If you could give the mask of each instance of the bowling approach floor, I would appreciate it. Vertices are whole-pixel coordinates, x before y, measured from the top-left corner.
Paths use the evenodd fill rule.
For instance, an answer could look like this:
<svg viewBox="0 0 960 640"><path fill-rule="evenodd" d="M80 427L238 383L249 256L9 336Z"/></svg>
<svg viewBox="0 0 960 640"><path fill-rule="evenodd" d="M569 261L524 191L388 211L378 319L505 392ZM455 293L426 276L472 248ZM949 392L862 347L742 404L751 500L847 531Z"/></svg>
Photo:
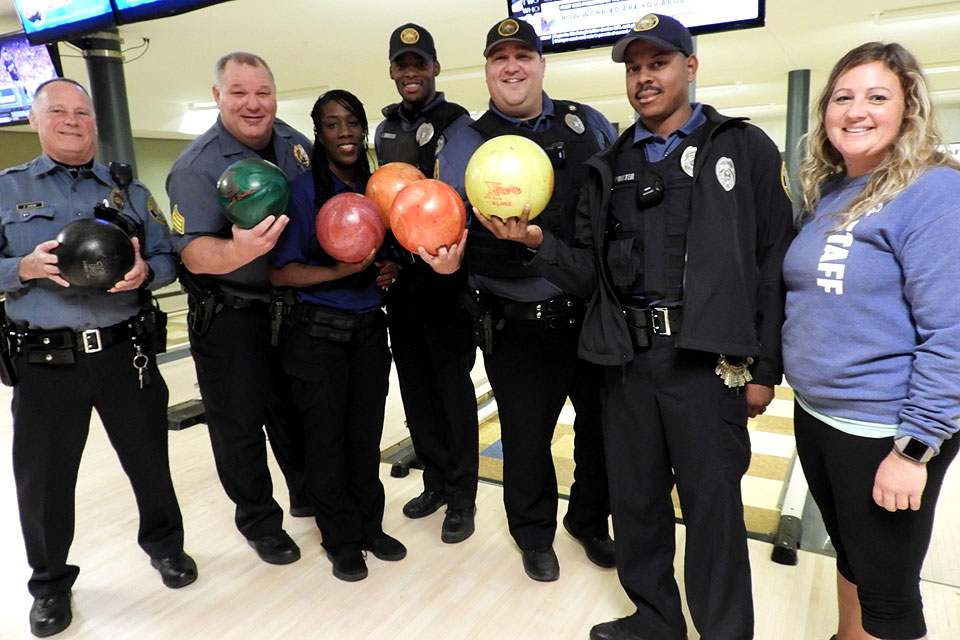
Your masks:
<svg viewBox="0 0 960 640"><path fill-rule="evenodd" d="M387 498L384 528L407 544L409 556L397 564L368 558L370 577L358 583L343 583L332 576L313 520L286 518L285 527L301 546L304 558L291 566L277 567L261 563L232 526L232 507L218 484L204 424L170 434L171 467L184 516L188 551L199 561L200 580L180 591L165 590L135 542L137 521L131 490L95 415L77 489L77 532L70 560L83 568L74 590L74 624L57 639L193 640L367 639L585 640L592 624L631 613L614 571L597 569L586 560L578 544L560 530L554 544L561 563L561 579L554 583L535 583L524 576L519 555L507 532L499 485L483 482L478 493L477 534L459 545L445 545L438 540L442 512L418 521L403 518L400 507L422 489L418 470L403 478L390 478L388 464L380 465ZM833 560L825 555L800 551L798 567L783 566L770 561L771 544L750 539L758 640L825 640L835 630ZM960 637L960 507L960 473L953 467L941 499L934 541L924 570L922 586L932 640ZM24 586L29 575L16 516L16 499L9 462L0 464L0 540L4 570L0 574L0 640L29 638L27 615L31 600ZM175 404L197 396L192 361L186 357L161 365ZM385 450L407 436L395 377L392 373L382 445ZM10 451L10 420L7 412L0 433L0 449ZM277 488L283 484L273 459L269 461ZM685 538L683 525L677 527L676 542L681 550ZM9 404L10 389L0 387L0 401ZM683 582L682 552L676 562L678 580ZM276 490L277 499L286 507L285 491ZM483 381L482 367L477 367L476 380ZM177 331L171 318L171 341Z"/></svg>

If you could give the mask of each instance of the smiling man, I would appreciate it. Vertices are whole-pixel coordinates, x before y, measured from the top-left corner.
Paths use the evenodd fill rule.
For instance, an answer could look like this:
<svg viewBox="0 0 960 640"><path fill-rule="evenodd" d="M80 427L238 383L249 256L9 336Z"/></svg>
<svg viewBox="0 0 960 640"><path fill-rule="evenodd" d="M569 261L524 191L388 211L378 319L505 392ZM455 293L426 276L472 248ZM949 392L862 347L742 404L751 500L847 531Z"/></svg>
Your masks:
<svg viewBox="0 0 960 640"><path fill-rule="evenodd" d="M580 356L603 367L603 421L619 577L636 610L631 616L594 626L591 640L684 640L688 634L674 573L674 511L670 490L676 486L686 528L685 587L690 613L701 637L746 640L753 638L753 607L740 482L751 461L747 419L765 411L781 378L780 329L784 316L783 256L793 235L791 206L783 184L782 162L776 146L762 131L738 118L724 117L710 106L690 102L687 91L699 65L688 30L673 17L649 13L613 46L612 60L624 64L627 98L640 118L608 149L589 160L577 218L576 249L530 225L497 230L537 251L529 266L589 300L579 347Z"/></svg>
<svg viewBox="0 0 960 640"><path fill-rule="evenodd" d="M446 514L441 528L441 540L447 543L461 542L473 534L478 465L478 429L476 399L471 373L476 355L470 319L457 300L465 285L464 274L442 275L434 272L419 257L400 249L403 273L386 295L391 344L407 424L417 456L423 465L423 492L403 506L403 513L410 518L423 518L447 504ZM385 119L377 128L375 144L380 164L401 161L417 166L428 178L435 175L436 156L448 139L456 136L473 122L463 107L446 101L443 93L436 90L436 78L441 70L432 35L423 27L410 22L395 29L389 43L390 74L402 101L383 108Z"/></svg>
<svg viewBox="0 0 960 640"><path fill-rule="evenodd" d="M228 496L236 505L235 524L263 561L273 564L294 563L301 555L298 547L282 528L282 510L274 499L267 461L263 425L290 492L290 506L292 515L313 515L303 494L303 432L288 395L289 387L279 365L279 355L271 343L270 285L266 253L273 247L289 219L279 210L251 229L241 229L224 218L217 201L217 181L226 167L243 158L262 158L279 166L290 180L308 169L312 146L309 140L277 118L276 90L272 73L261 57L237 51L217 61L212 92L220 113L217 123L185 148L166 178L172 209L173 244L180 253L185 270L180 277L189 296L189 336L218 474Z"/></svg>
<svg viewBox="0 0 960 640"><path fill-rule="evenodd" d="M466 243L468 282L478 297L478 319L490 328L483 340L485 368L499 408L503 457L504 500L510 532L521 551L524 571L533 580L550 581L559 578L559 563L552 546L557 526L557 479L550 446L559 416L569 395L575 410L574 477L563 525L584 547L589 560L608 569L616 564L608 528L609 502L600 425L599 370L577 359L576 349L584 299L570 294L527 267L529 253L515 243L495 237L475 217ZM490 98L489 111L447 144L439 154L439 176L465 196L465 168L473 152L488 139L503 135L524 135L546 150L553 164L556 185L548 206L535 221L561 242L572 242L576 200L584 175L583 162L616 139L614 127L594 108L574 102L551 99L542 89L546 63L539 38L530 24L509 18L496 23L487 33L485 75ZM434 268L446 273L460 265L454 258L463 247L455 247L448 253L429 260Z"/></svg>

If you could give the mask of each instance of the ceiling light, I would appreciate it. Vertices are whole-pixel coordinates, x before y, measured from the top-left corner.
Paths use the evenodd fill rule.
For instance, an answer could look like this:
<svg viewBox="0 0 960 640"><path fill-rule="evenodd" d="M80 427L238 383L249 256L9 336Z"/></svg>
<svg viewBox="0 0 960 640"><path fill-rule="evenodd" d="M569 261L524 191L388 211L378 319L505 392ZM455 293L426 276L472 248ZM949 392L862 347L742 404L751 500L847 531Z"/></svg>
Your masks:
<svg viewBox="0 0 960 640"><path fill-rule="evenodd" d="M923 71L927 75L946 73L960 72L960 62L954 62L952 63L944 63L939 65L924 67Z"/></svg>
<svg viewBox="0 0 960 640"><path fill-rule="evenodd" d="M878 24L891 24L916 20L923 20L960 15L960 2L953 2L945 2L906 8L882 10L874 13L874 21Z"/></svg>
<svg viewBox="0 0 960 640"><path fill-rule="evenodd" d="M704 86L696 86L696 92L698 95L704 93L714 94L728 92L733 92L737 91L741 88L742 84L739 80L738 82L718 85Z"/></svg>

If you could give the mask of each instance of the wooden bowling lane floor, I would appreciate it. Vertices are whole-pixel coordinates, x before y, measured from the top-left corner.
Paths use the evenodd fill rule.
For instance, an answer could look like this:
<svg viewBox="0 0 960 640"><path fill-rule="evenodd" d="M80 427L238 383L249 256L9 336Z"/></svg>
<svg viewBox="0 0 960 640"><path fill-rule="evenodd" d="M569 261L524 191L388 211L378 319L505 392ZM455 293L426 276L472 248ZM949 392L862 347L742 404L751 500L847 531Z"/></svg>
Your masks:
<svg viewBox="0 0 960 640"><path fill-rule="evenodd" d="M752 538L771 540L778 529L783 494L795 452L792 415L793 393L788 387L780 386L775 389L775 398L764 415L748 421L752 452L751 464L741 483L744 503L745 523ZM568 496L574 472L573 450L574 436L572 427L575 415L572 405L568 400L560 415L552 442L552 452L557 473L558 490L561 495ZM480 424L480 477L498 483L502 482L502 451L498 416L494 413ZM683 520L675 489L673 495L676 517Z"/></svg>

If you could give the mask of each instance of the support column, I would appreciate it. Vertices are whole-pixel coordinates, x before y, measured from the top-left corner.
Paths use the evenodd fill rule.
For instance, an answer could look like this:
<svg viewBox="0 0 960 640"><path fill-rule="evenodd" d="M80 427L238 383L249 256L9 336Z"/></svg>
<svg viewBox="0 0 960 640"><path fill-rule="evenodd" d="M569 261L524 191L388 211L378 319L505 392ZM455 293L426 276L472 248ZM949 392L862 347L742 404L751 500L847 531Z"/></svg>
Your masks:
<svg viewBox="0 0 960 640"><path fill-rule="evenodd" d="M810 90L810 70L806 69L790 70L788 78L788 94L785 151L785 158L789 178L790 190L792 195L794 216L798 215L802 201L798 171L805 158L805 152L800 146L800 140L808 129Z"/></svg>

